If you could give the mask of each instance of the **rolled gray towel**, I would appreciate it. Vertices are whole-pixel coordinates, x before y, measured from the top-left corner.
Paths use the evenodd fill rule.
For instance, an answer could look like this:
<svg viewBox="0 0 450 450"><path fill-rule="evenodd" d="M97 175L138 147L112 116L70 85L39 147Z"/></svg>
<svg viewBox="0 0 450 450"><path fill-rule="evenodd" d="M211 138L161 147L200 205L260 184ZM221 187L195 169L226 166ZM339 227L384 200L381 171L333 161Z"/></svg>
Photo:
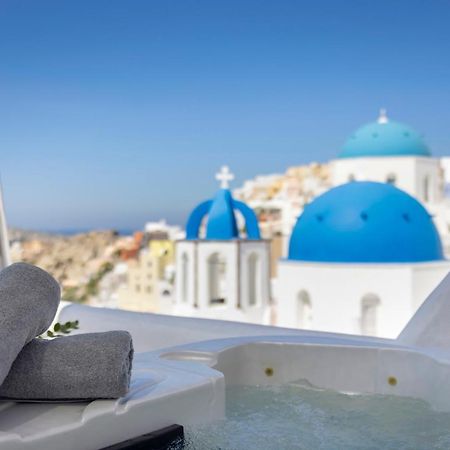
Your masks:
<svg viewBox="0 0 450 450"><path fill-rule="evenodd" d="M15 263L0 271L0 384L4 381L14 361L24 346L37 336L45 332L55 317L60 299L60 287L54 278L42 269L25 263Z"/></svg>
<svg viewBox="0 0 450 450"><path fill-rule="evenodd" d="M82 334L58 338L51 340L35 339L25 346L12 366L9 374L0 388L0 397L17 400L44 401L84 400L116 398L122 397L127 393L129 388L133 354L132 336L126 331L108 331L110 332Z"/></svg>

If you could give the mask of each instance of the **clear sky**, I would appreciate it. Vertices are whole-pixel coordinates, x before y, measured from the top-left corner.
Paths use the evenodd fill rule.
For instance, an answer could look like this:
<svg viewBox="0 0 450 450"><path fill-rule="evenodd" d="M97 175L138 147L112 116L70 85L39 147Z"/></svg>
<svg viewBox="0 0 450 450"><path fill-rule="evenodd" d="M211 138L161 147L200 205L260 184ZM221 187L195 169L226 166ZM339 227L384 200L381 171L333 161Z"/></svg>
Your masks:
<svg viewBox="0 0 450 450"><path fill-rule="evenodd" d="M193 205L213 195L218 186L213 177L219 166L227 163L237 176L234 186L257 174L282 172L290 165L333 159L348 135L361 124L376 118L379 107L386 107L391 118L408 123L423 133L435 156L450 154L450 1L353 0L269 1L111 0L0 0L0 166L8 219L12 225L38 229L86 228L97 227L141 228L146 220L164 218L182 224Z"/></svg>

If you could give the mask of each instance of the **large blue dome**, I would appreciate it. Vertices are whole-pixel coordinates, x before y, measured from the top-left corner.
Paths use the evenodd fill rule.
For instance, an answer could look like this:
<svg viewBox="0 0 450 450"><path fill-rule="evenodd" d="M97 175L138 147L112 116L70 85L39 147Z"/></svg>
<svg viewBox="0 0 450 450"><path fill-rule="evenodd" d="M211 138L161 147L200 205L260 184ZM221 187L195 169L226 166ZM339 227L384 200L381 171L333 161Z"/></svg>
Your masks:
<svg viewBox="0 0 450 450"><path fill-rule="evenodd" d="M305 261L347 263L400 263L443 260L443 255L440 238L431 217L423 206L408 194L389 184L370 182L351 182L332 189L317 198L305 208L294 227L289 246L289 259Z"/></svg>
<svg viewBox="0 0 450 450"><path fill-rule="evenodd" d="M382 112L378 121L364 125L352 134L345 144L338 158L374 157L387 156L416 156L429 157L431 154L428 148L419 134L409 126L396 122L387 119L386 115Z"/></svg>

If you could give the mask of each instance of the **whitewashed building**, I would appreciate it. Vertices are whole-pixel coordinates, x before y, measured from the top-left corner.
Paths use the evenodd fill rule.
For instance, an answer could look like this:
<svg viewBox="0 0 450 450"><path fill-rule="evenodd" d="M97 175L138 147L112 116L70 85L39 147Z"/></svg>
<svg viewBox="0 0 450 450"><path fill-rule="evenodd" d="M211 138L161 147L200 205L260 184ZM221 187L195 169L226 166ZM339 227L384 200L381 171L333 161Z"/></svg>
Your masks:
<svg viewBox="0 0 450 450"><path fill-rule="evenodd" d="M407 125L396 122L388 119L385 110L381 110L378 120L360 127L349 137L337 159L331 161L332 185L336 186L351 181L374 181L393 184L411 195L421 202L433 216L436 225L443 241L445 253L450 254L450 201L446 193L446 179L450 176L448 172L449 168L446 158L435 158L419 133Z"/></svg>
<svg viewBox="0 0 450 450"><path fill-rule="evenodd" d="M418 200L390 184L371 182L351 182L335 188L320 196L307 206L297 222L290 239L288 259L280 261L276 283L277 315L277 325L289 327L388 337L396 337L426 297L431 292L450 270L450 263L444 259L440 238L431 216Z"/></svg>
<svg viewBox="0 0 450 450"><path fill-rule="evenodd" d="M260 234L257 219L253 211L244 203L233 199L227 183L233 178L227 167L223 167L221 172L216 176L221 182L221 188L212 200L207 200L196 207L190 215L186 229L186 239L176 242L176 272L175 301L172 313L178 315L221 319L257 323L269 323L270 283L270 242L260 238ZM237 224L243 221L244 229L240 230ZM201 232L203 224L204 237Z"/></svg>

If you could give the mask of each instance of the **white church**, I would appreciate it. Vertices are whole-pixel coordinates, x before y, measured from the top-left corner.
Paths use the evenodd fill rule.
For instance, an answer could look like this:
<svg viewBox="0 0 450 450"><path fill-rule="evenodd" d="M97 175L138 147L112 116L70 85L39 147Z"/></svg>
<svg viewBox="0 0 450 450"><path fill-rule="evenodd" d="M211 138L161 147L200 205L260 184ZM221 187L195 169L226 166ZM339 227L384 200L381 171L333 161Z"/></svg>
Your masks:
<svg viewBox="0 0 450 450"><path fill-rule="evenodd" d="M385 110L381 110L378 120L360 127L349 137L337 159L330 161L332 178L332 184L336 186L351 181L375 181L392 184L410 194L423 204L431 214L445 244L450 243L450 201L445 196L445 178L443 160L433 157L430 150L419 133L407 125L396 122L388 119Z"/></svg>
<svg viewBox="0 0 450 450"><path fill-rule="evenodd" d="M270 241L261 239L256 215L247 205L234 199L229 189L229 182L234 178L226 165L216 177L221 183L220 188L213 199L202 202L192 212L186 225L186 239L176 243L176 271L175 302L171 313L178 315L270 324Z"/></svg>
<svg viewBox="0 0 450 450"><path fill-rule="evenodd" d="M440 238L432 218L422 204L405 192L387 183L353 181L334 188L317 198L307 206L299 218L291 236L288 257L280 262L276 284L276 302L277 326L389 337L395 338L426 297L431 292L450 270L450 262L444 259Z"/></svg>
<svg viewBox="0 0 450 450"><path fill-rule="evenodd" d="M443 173L439 159L434 158L418 133L408 126L389 120L383 110L378 120L360 128L348 140L338 158L331 162L334 187L307 204L290 234L287 256L279 261L277 279L270 280L270 243L261 239L255 214L249 207L233 198L227 186L232 177L226 166L217 177L223 184L214 199L203 202L193 210L187 224L186 239L177 243L176 269L177 273L174 314L277 325L287 327L388 337L395 337L427 296L450 270L450 263L445 259L442 242L449 234L450 205L444 195Z"/></svg>
<svg viewBox="0 0 450 450"><path fill-rule="evenodd" d="M275 291L277 324L281 326L391 337L396 336L428 295L450 270L450 263L445 259L441 239L448 239L450 204L444 193L443 171L439 159L432 157L421 136L409 126L389 120L383 110L377 121L361 127L351 135L337 159L330 163L334 188L318 197L305 207L291 234L287 258L279 262Z"/></svg>

